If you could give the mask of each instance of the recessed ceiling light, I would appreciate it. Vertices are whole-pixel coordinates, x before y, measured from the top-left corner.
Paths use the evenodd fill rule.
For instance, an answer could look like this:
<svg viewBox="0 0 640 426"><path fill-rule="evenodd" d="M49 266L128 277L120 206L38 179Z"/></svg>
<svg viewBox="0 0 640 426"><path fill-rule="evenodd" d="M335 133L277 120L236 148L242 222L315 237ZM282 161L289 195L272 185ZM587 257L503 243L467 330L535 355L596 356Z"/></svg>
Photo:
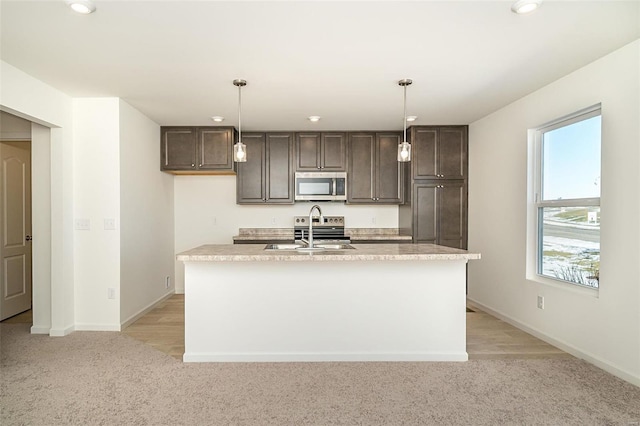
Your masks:
<svg viewBox="0 0 640 426"><path fill-rule="evenodd" d="M73 10L78 13L83 14L88 14L93 13L96 9L94 3L90 0L68 0L67 3L71 8Z"/></svg>
<svg viewBox="0 0 640 426"><path fill-rule="evenodd" d="M418 117L416 116L407 116L406 120L409 122L411 122L415 121Z"/></svg>
<svg viewBox="0 0 640 426"><path fill-rule="evenodd" d="M215 122L220 122L224 121L224 117L220 116L212 116L211 119Z"/></svg>
<svg viewBox="0 0 640 426"><path fill-rule="evenodd" d="M309 121L314 122L318 122L321 118L320 116L309 116L308 119Z"/></svg>
<svg viewBox="0 0 640 426"><path fill-rule="evenodd" d="M542 0L519 0L514 3L511 7L512 12L519 14L524 14L529 13L537 9L541 6Z"/></svg>

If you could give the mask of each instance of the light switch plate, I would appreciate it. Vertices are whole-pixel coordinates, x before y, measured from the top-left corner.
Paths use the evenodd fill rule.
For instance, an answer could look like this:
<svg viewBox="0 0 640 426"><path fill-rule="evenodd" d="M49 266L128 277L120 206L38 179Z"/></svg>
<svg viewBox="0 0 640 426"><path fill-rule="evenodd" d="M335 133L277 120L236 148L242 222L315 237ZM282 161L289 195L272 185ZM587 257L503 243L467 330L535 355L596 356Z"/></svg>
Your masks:
<svg viewBox="0 0 640 426"><path fill-rule="evenodd" d="M80 218L76 218L75 221L75 229L78 230L90 230L90 219Z"/></svg>

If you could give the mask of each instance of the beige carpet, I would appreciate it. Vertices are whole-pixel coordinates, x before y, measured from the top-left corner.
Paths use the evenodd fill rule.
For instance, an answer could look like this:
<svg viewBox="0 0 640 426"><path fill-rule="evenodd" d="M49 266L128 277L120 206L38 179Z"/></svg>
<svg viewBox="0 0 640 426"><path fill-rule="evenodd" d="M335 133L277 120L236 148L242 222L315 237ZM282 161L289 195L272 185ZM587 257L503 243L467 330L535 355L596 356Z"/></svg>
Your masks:
<svg viewBox="0 0 640 426"><path fill-rule="evenodd" d="M77 332L63 338L29 335L27 324L0 324L1 359L1 425L334 425L495 425L499 424L562 425L630 425L640 421L640 389L580 360L477 360L464 363L272 363L184 364L123 334L110 332Z"/></svg>

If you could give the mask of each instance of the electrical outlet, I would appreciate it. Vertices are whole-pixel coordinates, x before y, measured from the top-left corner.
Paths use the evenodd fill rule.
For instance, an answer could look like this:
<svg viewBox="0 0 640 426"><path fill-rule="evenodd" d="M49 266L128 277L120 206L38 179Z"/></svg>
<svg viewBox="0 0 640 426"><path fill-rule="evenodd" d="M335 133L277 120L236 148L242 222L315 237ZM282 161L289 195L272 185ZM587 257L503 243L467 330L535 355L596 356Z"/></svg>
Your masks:
<svg viewBox="0 0 640 426"><path fill-rule="evenodd" d="M171 280L169 276L166 276L165 279L165 289L169 289L170 288Z"/></svg>
<svg viewBox="0 0 640 426"><path fill-rule="evenodd" d="M114 299L116 298L115 293L115 288L108 288L108 295L107 293L108 299Z"/></svg>
<svg viewBox="0 0 640 426"><path fill-rule="evenodd" d="M538 309L544 309L544 297L539 295L537 297L537 305Z"/></svg>
<svg viewBox="0 0 640 426"><path fill-rule="evenodd" d="M371 223L374 224L376 224L376 217L372 217L371 219Z"/></svg>
<svg viewBox="0 0 640 426"><path fill-rule="evenodd" d="M116 228L116 223L115 219L111 218L105 218L104 221L104 230L115 230Z"/></svg>
<svg viewBox="0 0 640 426"><path fill-rule="evenodd" d="M276 225L277 224L277 220L276 217L272 217L271 219L271 223L272 225Z"/></svg>

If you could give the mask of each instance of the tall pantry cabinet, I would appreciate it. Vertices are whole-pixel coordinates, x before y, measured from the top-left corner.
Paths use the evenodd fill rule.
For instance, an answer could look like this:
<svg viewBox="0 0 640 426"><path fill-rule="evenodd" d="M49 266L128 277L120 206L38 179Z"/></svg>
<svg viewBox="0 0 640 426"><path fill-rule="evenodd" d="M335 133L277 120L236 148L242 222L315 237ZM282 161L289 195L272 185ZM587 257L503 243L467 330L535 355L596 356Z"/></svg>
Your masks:
<svg viewBox="0 0 640 426"><path fill-rule="evenodd" d="M468 126L413 126L408 131L408 137L412 146L412 161L405 164L404 201L399 208L399 227L402 233L412 235L414 243L430 243L463 249L467 249L467 228Z"/></svg>

